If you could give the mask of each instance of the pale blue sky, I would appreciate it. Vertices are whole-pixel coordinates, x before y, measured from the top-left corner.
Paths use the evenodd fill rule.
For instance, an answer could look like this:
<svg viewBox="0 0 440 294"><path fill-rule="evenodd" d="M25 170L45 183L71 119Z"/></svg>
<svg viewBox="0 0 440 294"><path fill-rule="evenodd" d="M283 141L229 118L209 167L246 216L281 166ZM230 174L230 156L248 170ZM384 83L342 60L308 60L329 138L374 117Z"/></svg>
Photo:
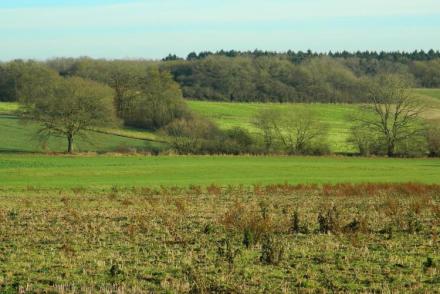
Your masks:
<svg viewBox="0 0 440 294"><path fill-rule="evenodd" d="M28 58L43 59L58 56L84 56L114 58L161 58L172 52L185 57L190 51L218 50L222 49L251 50L256 49L280 51L293 50L335 51L340 50L391 50L440 49L440 0L280 0L225 0L221 1L195 0L69 0L0 0L0 60L8 60L16 58Z"/></svg>

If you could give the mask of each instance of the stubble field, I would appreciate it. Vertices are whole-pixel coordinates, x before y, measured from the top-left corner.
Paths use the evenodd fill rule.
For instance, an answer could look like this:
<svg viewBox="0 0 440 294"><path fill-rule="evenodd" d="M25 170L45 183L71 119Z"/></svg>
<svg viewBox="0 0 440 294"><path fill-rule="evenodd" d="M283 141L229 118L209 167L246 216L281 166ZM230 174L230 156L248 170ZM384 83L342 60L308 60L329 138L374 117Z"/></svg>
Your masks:
<svg viewBox="0 0 440 294"><path fill-rule="evenodd" d="M212 185L204 187L194 185L188 188L143 188L121 189L114 188L106 192L94 192L79 188L47 191L30 189L19 192L0 191L0 293L30 292L89 293L143 293L148 292L177 293L288 293L301 291L386 292L407 292L434 293L440 286L440 244L438 239L440 224L440 187L435 185L403 184L361 185L307 185L233 186L223 187Z"/></svg>

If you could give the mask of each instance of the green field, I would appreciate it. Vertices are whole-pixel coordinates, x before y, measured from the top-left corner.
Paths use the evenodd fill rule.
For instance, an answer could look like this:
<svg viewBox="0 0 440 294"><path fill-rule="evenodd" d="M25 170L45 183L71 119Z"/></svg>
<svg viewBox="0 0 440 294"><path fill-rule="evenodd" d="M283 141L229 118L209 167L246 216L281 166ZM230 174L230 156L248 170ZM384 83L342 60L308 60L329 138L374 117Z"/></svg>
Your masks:
<svg viewBox="0 0 440 294"><path fill-rule="evenodd" d="M134 156L68 156L0 155L0 186L4 189L23 189L29 187L62 188L69 188L78 186L109 189L114 186L129 187L136 186L171 186L208 185L212 183L224 185L235 184L250 184L289 183L293 184L304 183L351 183L374 182L404 182L439 183L440 161L432 159L390 159L380 158L374 159L338 157L288 157L204 156L162 156L156 157Z"/></svg>
<svg viewBox="0 0 440 294"><path fill-rule="evenodd" d="M18 107L17 103L7 102L0 102L0 115L3 114L11 114L18 109Z"/></svg>
<svg viewBox="0 0 440 294"><path fill-rule="evenodd" d="M38 126L34 124L22 124L16 117L8 115L0 115L0 132L1 136L0 143L0 152L9 152L7 153L22 152L28 153L37 152L65 152L67 143L65 138L58 137L49 139L47 143L41 142L37 136ZM160 149L163 145L158 142L154 142L144 139L133 138L129 137L120 130L114 131L108 130L109 134L88 131L85 138L79 138L75 144L76 151L81 152L93 151L106 152L123 152L132 149L143 150Z"/></svg>
<svg viewBox="0 0 440 294"><path fill-rule="evenodd" d="M440 120L440 89L415 89L414 91L416 95L425 105L425 110L423 116L428 119L433 120Z"/></svg>
<svg viewBox="0 0 440 294"><path fill-rule="evenodd" d="M347 116L355 111L357 106L352 105L306 104L287 104L235 103L188 101L190 108L196 112L211 119L224 129L238 126L246 128L253 132L257 132L251 121L253 116L259 111L266 108L283 109L298 109L306 107L317 113L322 122L330 125L330 136L329 141L334 152L346 152L351 150L346 141L350 124L347 121ZM38 127L32 124L26 125L21 124L13 115L13 111L18 107L14 103L0 103L0 134L4 135L0 145L0 151L21 152L40 152L45 150L35 136ZM89 140L79 140L76 147L78 151L98 151L102 152L115 151L122 146L143 149L151 143L142 140L157 141L164 141L165 139L146 131L122 129L105 130L106 135L90 133ZM65 151L65 141L61 138L50 140L45 151Z"/></svg>
<svg viewBox="0 0 440 294"><path fill-rule="evenodd" d="M67 143L64 137L50 138L47 142L43 142L37 135L39 129L38 125L31 123L24 124L13 114L18 108L17 103L6 103L2 102L0 106L0 152L6 152L11 153L18 152L23 153L46 152L65 152ZM162 140L152 133L142 130L123 128L111 128L109 129L101 129L87 132L84 137L79 137L75 144L76 151L81 152L123 152L133 150L141 151L146 150L159 150L164 148Z"/></svg>
<svg viewBox="0 0 440 294"><path fill-rule="evenodd" d="M316 114L319 120L329 126L329 141L332 152L348 152L353 151L351 146L346 143L349 132L349 129L352 125L349 116L355 114L360 105L346 104L322 104L318 103L312 104L296 104L288 103L284 104L270 103L237 103L217 102L195 101L188 101L190 107L197 112L207 116L212 119L221 127L225 129L238 126L246 128L254 132L259 132L252 123L253 116L260 111L268 108L284 110L289 109L300 109L307 108ZM436 119L440 118L440 89L414 89L414 95L426 104L425 117L431 119Z"/></svg>
<svg viewBox="0 0 440 294"><path fill-rule="evenodd" d="M415 93L421 95L426 96L424 97L429 97L433 98L438 99L440 100L440 89L436 89L422 88L416 88L418 89L414 89Z"/></svg>
<svg viewBox="0 0 440 294"><path fill-rule="evenodd" d="M260 111L266 109L275 109L284 110L291 109L296 110L306 108L316 113L319 120L329 126L329 141L332 151L337 152L346 152L351 151L351 147L347 145L346 141L348 136L350 126L349 115L355 113L359 106L344 104L296 104L288 103L284 104L266 103L235 103L217 102L195 101L188 101L190 107L197 112L202 114L212 119L222 128L227 129L233 127L244 127L255 133L258 131L252 123L252 118Z"/></svg>

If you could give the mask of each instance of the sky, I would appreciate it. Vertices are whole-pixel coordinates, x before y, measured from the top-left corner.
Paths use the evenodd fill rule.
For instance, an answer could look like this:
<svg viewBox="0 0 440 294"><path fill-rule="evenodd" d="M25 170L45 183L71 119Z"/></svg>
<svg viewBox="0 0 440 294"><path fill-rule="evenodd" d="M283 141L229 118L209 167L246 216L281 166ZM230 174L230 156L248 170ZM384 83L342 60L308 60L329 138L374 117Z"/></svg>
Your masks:
<svg viewBox="0 0 440 294"><path fill-rule="evenodd" d="M55 57L69 57L88 56L98 58L133 58L160 59L171 53L184 57L190 52L226 50L252 50L256 49L276 51L299 50L311 50L320 52L369 50L402 51L440 49L440 0L244 0L94 0L0 0L0 60L22 59L45 59Z"/></svg>

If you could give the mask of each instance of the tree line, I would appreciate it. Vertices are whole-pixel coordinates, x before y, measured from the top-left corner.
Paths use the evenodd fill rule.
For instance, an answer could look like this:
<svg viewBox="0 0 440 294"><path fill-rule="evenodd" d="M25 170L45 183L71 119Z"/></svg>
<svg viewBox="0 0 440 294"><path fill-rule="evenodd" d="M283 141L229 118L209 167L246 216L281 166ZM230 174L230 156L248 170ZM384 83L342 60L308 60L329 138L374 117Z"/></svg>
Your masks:
<svg viewBox="0 0 440 294"><path fill-rule="evenodd" d="M97 81L116 88L121 98L139 78L139 72L148 67L158 68L160 72L169 72L173 80L179 84L184 98L217 101L265 102L346 103L357 103L368 102L368 98L365 94L368 81L373 77L385 74L398 74L406 77L413 87L422 87L433 88L440 87L440 52L432 50L428 51L400 52L337 52L333 53L295 52L278 53L257 50L252 52L228 51L192 53L185 59L171 55L160 61L142 60L96 60L88 58L56 58L40 63L64 76L77 76ZM20 77L19 68L26 62L19 60L0 64L0 101L17 101L17 84Z"/></svg>
<svg viewBox="0 0 440 294"><path fill-rule="evenodd" d="M222 130L207 118L192 112L187 106L184 99L186 81L176 82L174 68L189 65L178 61L159 62L132 60L119 60L113 61L82 58L78 59L54 59L46 62L26 61L15 61L1 65L0 92L5 101L20 101L19 115L25 121L34 121L40 125L39 135L44 140L52 136L62 136L66 139L68 152L73 152L75 139L95 127L121 125L159 132L168 138L173 149L179 153L215 154L224 153L232 154L251 153L305 154L318 155L331 153L328 141L328 126L320 122L318 113L311 112L306 108L295 111L284 111L267 110L257 114L252 121L259 131L256 135L239 127L228 130ZM371 76L357 76L338 60L327 57L317 57L298 65L278 57L274 58L262 57L255 59L247 57L208 56L197 61L194 66L202 64L197 79L205 79L215 84L217 91L227 88L231 101L256 101L251 97L259 97L264 102L266 93L285 98L278 102L288 102L290 97L299 97L297 102L313 102L317 101L334 102L367 102L358 113L346 119L355 122L348 142L364 155L417 156L429 154L435 156L439 155L439 124L427 122L422 119L423 106L412 97L410 90L414 82L409 73L384 71ZM256 64L261 70L253 73L268 82L262 84L241 78L253 78L249 73L240 73L241 67L251 71ZM285 86L270 76L276 76L283 80L286 76L292 79L285 81L305 90L305 93ZM222 100L220 95L199 84L197 89L218 100ZM310 77L313 82L309 84L299 77Z"/></svg>
<svg viewBox="0 0 440 294"><path fill-rule="evenodd" d="M336 54L328 55L310 54L301 56L284 54L239 54L230 56L221 54L207 54L197 58L190 58L186 60L169 60L162 63L162 67L173 74L174 78L181 86L185 97L194 99L223 101L282 102L293 102L352 103L367 102L369 98L364 95L369 78L384 74L399 74L407 77L413 87L426 87L431 88L440 87L440 60L435 54L430 58L420 60L414 59L394 58L389 55L368 58L355 56L341 57Z"/></svg>
<svg viewBox="0 0 440 294"><path fill-rule="evenodd" d="M313 57L319 57L326 56L340 58L353 58L370 59L387 60L400 62L417 61L426 61L440 58L440 50L435 51L432 49L428 51L420 50L416 50L412 52L396 51L389 52L383 51L378 52L376 51L364 51L350 52L345 50L341 51L324 53L312 52L311 50L303 51L294 51L290 50L284 53L270 51L256 50L252 51L244 51L228 50L230 51L221 50L216 52L204 51L199 53L195 52L192 52L187 55L186 60L202 59L212 55L224 56L228 57L247 56L259 57L264 56L286 56L295 63L300 63L306 59ZM168 56L162 59L164 61L177 60L181 60L185 59L173 54L169 54Z"/></svg>

